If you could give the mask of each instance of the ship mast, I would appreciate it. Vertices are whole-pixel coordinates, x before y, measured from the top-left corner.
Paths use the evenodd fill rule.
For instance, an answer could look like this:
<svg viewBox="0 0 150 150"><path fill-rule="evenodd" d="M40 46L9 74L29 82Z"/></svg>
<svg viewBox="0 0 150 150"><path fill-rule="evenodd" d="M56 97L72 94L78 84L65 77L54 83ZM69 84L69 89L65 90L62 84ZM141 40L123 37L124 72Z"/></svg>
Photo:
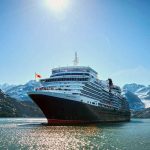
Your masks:
<svg viewBox="0 0 150 150"><path fill-rule="evenodd" d="M75 58L73 62L75 67L76 66L79 64L79 59L77 55L77 52L75 52Z"/></svg>

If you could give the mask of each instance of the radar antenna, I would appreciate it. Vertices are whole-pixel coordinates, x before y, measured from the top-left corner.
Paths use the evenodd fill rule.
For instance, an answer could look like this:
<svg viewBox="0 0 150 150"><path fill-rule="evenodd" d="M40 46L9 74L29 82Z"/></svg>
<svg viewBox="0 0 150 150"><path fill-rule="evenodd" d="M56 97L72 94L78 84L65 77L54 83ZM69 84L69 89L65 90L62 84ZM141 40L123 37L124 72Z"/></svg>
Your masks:
<svg viewBox="0 0 150 150"><path fill-rule="evenodd" d="M73 62L74 62L74 66L77 66L79 62L79 59L77 55L77 52L75 52L75 58Z"/></svg>

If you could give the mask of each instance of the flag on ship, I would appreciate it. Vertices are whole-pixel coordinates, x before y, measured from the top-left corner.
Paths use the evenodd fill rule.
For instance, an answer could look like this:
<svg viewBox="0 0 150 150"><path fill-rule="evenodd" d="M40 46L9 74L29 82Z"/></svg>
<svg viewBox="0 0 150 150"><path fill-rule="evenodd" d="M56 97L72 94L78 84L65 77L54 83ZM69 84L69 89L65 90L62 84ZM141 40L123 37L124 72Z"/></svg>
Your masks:
<svg viewBox="0 0 150 150"><path fill-rule="evenodd" d="M37 78L41 78L43 77L39 74L35 73L35 81Z"/></svg>

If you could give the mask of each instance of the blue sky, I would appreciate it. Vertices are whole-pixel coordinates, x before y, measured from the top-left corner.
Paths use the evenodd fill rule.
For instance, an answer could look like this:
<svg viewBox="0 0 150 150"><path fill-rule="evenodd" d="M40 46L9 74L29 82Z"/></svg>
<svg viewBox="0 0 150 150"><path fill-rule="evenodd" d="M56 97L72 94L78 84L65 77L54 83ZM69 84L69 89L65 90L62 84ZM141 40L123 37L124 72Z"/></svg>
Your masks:
<svg viewBox="0 0 150 150"><path fill-rule="evenodd" d="M0 84L6 83L15 84L23 84L32 79L34 79L34 72L38 72L44 77L48 77L50 74L53 67L72 65L75 51L77 50L80 61L80 65L85 66L90 66L99 73L99 78L105 80L109 77L113 79L115 83L121 86L126 83L131 83L135 82L141 84L150 85L150 0L74 0L70 0L68 6L63 10L59 12L56 12L47 6L46 0L1 0L0 3Z"/></svg>

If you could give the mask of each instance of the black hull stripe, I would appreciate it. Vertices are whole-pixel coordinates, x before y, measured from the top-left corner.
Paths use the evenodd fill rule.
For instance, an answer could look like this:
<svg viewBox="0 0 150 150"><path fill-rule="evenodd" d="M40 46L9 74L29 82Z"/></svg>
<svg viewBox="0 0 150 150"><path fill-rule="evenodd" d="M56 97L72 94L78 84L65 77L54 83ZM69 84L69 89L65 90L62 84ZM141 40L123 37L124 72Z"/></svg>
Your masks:
<svg viewBox="0 0 150 150"><path fill-rule="evenodd" d="M130 119L130 112L128 111L125 112L123 111L114 110L106 109L91 105L80 102L69 100L68 100L61 98L55 97L39 94L31 94L29 95L33 100L41 109L48 120L48 123L55 123L55 121L60 123L63 122L61 123L67 122L65 123L80 122L78 121L86 123L92 122L110 122L125 121L129 121Z"/></svg>

